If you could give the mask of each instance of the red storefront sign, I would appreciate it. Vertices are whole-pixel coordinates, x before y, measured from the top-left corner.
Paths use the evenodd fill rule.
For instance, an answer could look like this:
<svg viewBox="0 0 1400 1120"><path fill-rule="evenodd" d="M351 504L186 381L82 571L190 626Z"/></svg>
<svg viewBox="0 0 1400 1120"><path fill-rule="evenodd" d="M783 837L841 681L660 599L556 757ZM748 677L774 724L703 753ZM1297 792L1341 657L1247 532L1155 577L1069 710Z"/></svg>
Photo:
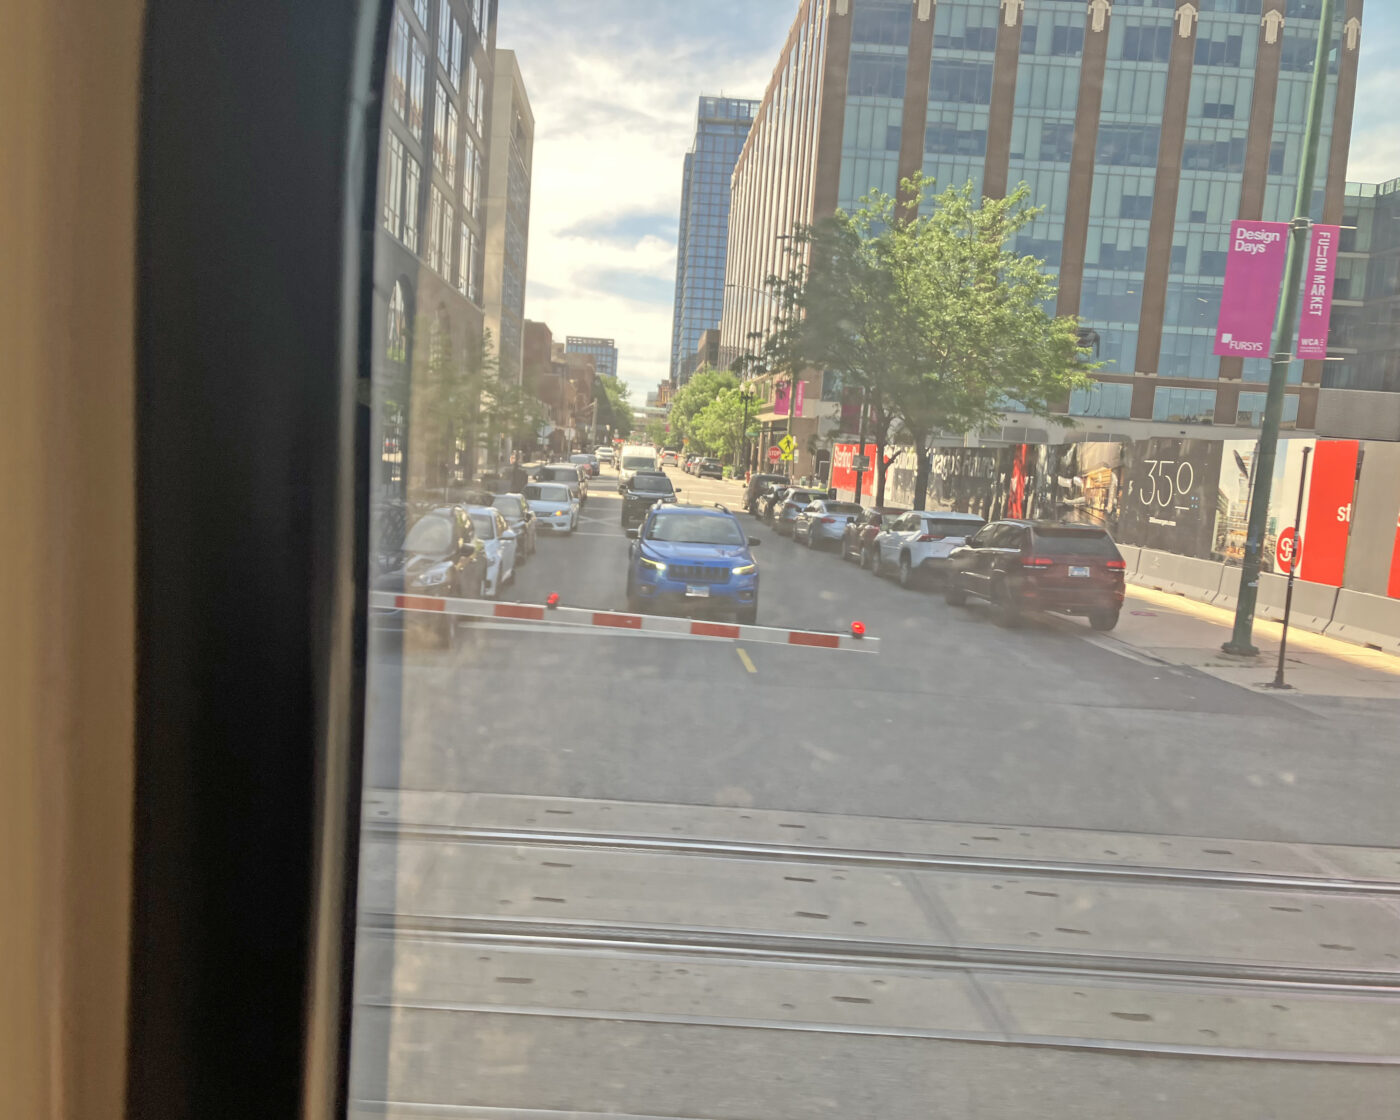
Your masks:
<svg viewBox="0 0 1400 1120"><path fill-rule="evenodd" d="M1344 577L1354 498L1359 442L1343 440L1318 440L1315 445L1304 529L1307 546L1302 557L1299 574L1303 580L1340 588Z"/></svg>
<svg viewBox="0 0 1400 1120"><path fill-rule="evenodd" d="M839 491L854 491L856 483L855 472L852 465L857 446L855 443L836 444L833 452L830 485ZM861 494L865 496L873 495L876 489L876 478L874 469L863 472ZM864 452L869 458L872 465L877 463L877 445L873 443L866 443ZM856 500L862 495L857 495Z"/></svg>

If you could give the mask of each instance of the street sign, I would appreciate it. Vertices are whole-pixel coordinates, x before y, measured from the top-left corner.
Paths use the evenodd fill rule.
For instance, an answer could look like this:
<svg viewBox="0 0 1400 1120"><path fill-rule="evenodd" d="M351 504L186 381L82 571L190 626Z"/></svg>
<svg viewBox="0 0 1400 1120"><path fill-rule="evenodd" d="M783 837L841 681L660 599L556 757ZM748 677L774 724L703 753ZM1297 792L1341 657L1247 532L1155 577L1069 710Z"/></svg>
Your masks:
<svg viewBox="0 0 1400 1120"><path fill-rule="evenodd" d="M785 434L779 442L778 446L782 453L784 458L791 458L791 455L796 446L796 442L790 434Z"/></svg>
<svg viewBox="0 0 1400 1120"><path fill-rule="evenodd" d="M769 447L768 452L768 457L769 461L774 463L778 462L782 454L780 449L777 445Z"/></svg>
<svg viewBox="0 0 1400 1120"><path fill-rule="evenodd" d="M867 455L853 455L850 470L865 472L871 470L871 458Z"/></svg>
<svg viewBox="0 0 1400 1120"><path fill-rule="evenodd" d="M1279 534L1276 547L1276 558L1280 571L1286 574L1290 572L1295 562L1299 559L1301 552L1301 542L1298 538L1294 527L1288 527Z"/></svg>

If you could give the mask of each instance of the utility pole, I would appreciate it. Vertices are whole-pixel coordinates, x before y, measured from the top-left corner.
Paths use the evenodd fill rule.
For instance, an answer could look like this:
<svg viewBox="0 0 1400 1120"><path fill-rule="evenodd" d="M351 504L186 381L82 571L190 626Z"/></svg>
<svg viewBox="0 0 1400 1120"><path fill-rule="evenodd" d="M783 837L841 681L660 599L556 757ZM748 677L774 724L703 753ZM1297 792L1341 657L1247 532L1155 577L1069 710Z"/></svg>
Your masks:
<svg viewBox="0 0 1400 1120"><path fill-rule="evenodd" d="M868 387L862 387L858 431L858 439L856 453L857 458L855 470L855 486L854 501L860 505L863 481L864 469L862 465L866 440L866 428L868 405Z"/></svg>
<svg viewBox="0 0 1400 1120"><path fill-rule="evenodd" d="M1335 0L1322 0L1304 144L1279 307L1276 319L1272 361L1247 528L1233 636L1221 647L1225 653L1240 656L1256 656L1259 650L1251 641L1261 562L1288 371L1292 359L1301 281L1312 223L1310 217L1331 46Z"/></svg>
<svg viewBox="0 0 1400 1120"><path fill-rule="evenodd" d="M1288 574L1284 613L1275 679L1264 687L1283 690L1292 688L1285 682L1285 669L1288 633L1295 580L1301 561L1301 551L1304 543L1301 531L1311 448L1304 448L1303 453L1296 512L1293 528L1293 549Z"/></svg>

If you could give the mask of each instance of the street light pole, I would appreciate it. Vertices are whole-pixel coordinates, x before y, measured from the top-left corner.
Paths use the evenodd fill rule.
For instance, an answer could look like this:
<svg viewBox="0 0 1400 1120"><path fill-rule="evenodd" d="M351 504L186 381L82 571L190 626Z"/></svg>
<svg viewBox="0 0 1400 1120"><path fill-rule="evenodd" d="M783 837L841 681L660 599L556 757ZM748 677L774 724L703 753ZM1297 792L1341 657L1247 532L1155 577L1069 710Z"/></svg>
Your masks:
<svg viewBox="0 0 1400 1120"><path fill-rule="evenodd" d="M860 505L864 473L863 464L864 449L866 442L866 428L868 405L868 387L862 387L858 432L858 439L856 451L857 463L855 470L855 486L854 501Z"/></svg>
<svg viewBox="0 0 1400 1120"><path fill-rule="evenodd" d="M1240 656L1256 656L1259 651L1251 640L1262 555L1289 366L1291 362L1302 272L1312 223L1310 217L1331 43L1335 0L1322 0L1302 159L1275 330L1271 372L1259 443L1258 459L1249 514L1233 635L1222 647L1225 653Z"/></svg>

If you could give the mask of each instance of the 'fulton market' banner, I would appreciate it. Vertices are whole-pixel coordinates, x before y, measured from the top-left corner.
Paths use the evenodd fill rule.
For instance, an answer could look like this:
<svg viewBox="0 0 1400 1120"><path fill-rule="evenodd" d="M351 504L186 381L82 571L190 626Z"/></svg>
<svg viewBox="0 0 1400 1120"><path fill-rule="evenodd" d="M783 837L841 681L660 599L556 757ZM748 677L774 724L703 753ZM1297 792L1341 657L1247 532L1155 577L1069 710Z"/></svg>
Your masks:
<svg viewBox="0 0 1400 1120"><path fill-rule="evenodd" d="M1324 360L1327 355L1327 343L1337 262L1337 254L1340 236L1340 226L1315 224L1312 229L1310 249L1305 276L1300 317L1297 358Z"/></svg>
<svg viewBox="0 0 1400 1120"><path fill-rule="evenodd" d="M1214 355L1248 358L1270 357L1272 331L1279 301L1280 286L1285 265L1288 224L1275 222L1233 221L1231 227L1223 294L1214 350Z"/></svg>

